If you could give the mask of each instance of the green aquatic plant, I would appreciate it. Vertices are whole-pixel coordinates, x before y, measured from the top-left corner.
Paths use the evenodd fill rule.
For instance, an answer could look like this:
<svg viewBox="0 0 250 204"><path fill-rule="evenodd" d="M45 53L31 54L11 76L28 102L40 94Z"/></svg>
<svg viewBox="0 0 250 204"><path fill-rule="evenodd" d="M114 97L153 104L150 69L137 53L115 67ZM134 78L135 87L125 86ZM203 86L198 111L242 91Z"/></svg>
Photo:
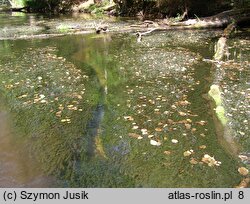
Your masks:
<svg viewBox="0 0 250 204"><path fill-rule="evenodd" d="M57 30L62 33L66 33L70 31L71 29L72 28L68 25L64 24L61 24L57 26L56 29Z"/></svg>

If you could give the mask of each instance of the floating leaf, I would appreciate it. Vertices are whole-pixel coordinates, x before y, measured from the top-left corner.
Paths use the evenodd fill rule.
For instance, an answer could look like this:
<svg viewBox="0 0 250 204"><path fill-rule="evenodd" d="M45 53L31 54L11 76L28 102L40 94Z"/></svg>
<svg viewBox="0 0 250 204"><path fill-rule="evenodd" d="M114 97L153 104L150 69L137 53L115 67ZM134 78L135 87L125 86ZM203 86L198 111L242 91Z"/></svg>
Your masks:
<svg viewBox="0 0 250 204"><path fill-rule="evenodd" d="M205 137L205 134L203 133L201 133L200 136Z"/></svg>
<svg viewBox="0 0 250 204"><path fill-rule="evenodd" d="M139 128L139 126L133 126L132 129L134 130Z"/></svg>
<svg viewBox="0 0 250 204"><path fill-rule="evenodd" d="M196 132L197 129L196 128L192 128L191 131L192 133Z"/></svg>
<svg viewBox="0 0 250 204"><path fill-rule="evenodd" d="M193 153L189 151L189 150L187 151L186 151L182 154L186 157L187 157L191 155Z"/></svg>
<svg viewBox="0 0 250 204"><path fill-rule="evenodd" d="M141 135L134 133L129 133L128 136L131 137L139 139L137 138L142 136Z"/></svg>
<svg viewBox="0 0 250 204"><path fill-rule="evenodd" d="M147 129L141 129L142 134L144 135L148 134Z"/></svg>
<svg viewBox="0 0 250 204"><path fill-rule="evenodd" d="M71 120L69 119L63 119L60 121L64 123L65 122L71 122Z"/></svg>
<svg viewBox="0 0 250 204"><path fill-rule="evenodd" d="M182 112L178 112L180 116L186 116L187 114L188 113Z"/></svg>
<svg viewBox="0 0 250 204"><path fill-rule="evenodd" d="M45 97L45 95L41 94L39 95L40 99L44 99Z"/></svg>
<svg viewBox="0 0 250 204"><path fill-rule="evenodd" d="M62 111L58 111L57 113L56 111L56 116L59 117L61 117Z"/></svg>
<svg viewBox="0 0 250 204"><path fill-rule="evenodd" d="M238 186L235 187L237 188L247 188L250 182L250 178L244 178Z"/></svg>
<svg viewBox="0 0 250 204"><path fill-rule="evenodd" d="M25 94L23 95L22 95L18 97L19 99L24 98L28 96L29 95Z"/></svg>
<svg viewBox="0 0 250 204"><path fill-rule="evenodd" d="M189 162L194 165L198 164L198 161L196 159L192 158L191 158Z"/></svg>
<svg viewBox="0 0 250 204"><path fill-rule="evenodd" d="M191 103L186 100L183 101L181 101L177 102L177 105L186 106L190 104Z"/></svg>
<svg viewBox="0 0 250 204"><path fill-rule="evenodd" d="M164 151L164 154L169 155L171 154L171 151Z"/></svg>
<svg viewBox="0 0 250 204"><path fill-rule="evenodd" d="M202 145L198 147L201 149L206 149L206 145Z"/></svg>
<svg viewBox="0 0 250 204"><path fill-rule="evenodd" d="M210 156L211 155L205 154L202 159L202 162L209 164L207 165L211 167L214 166L220 166L221 162L220 161L216 161L215 158Z"/></svg>
<svg viewBox="0 0 250 204"><path fill-rule="evenodd" d="M162 128L157 127L156 129L155 127L155 131L160 132L162 131Z"/></svg>
<svg viewBox="0 0 250 204"><path fill-rule="evenodd" d="M204 126L206 123L207 122L202 120L198 122L196 122L196 123L202 126Z"/></svg>
<svg viewBox="0 0 250 204"><path fill-rule="evenodd" d="M177 107L174 105L171 106L172 109L176 109Z"/></svg>
<svg viewBox="0 0 250 204"><path fill-rule="evenodd" d="M168 123L171 124L175 123L174 122L173 120L169 119L168 118Z"/></svg>
<svg viewBox="0 0 250 204"><path fill-rule="evenodd" d="M44 100L39 101L42 103L47 103L47 101L43 99Z"/></svg>
<svg viewBox="0 0 250 204"><path fill-rule="evenodd" d="M161 144L161 142L157 141L151 139L150 142L151 145L156 146L160 146Z"/></svg>
<svg viewBox="0 0 250 204"><path fill-rule="evenodd" d="M244 167L240 167L239 169L238 167L238 171L241 175L246 176L248 175L249 171L249 170Z"/></svg>
<svg viewBox="0 0 250 204"><path fill-rule="evenodd" d="M174 139L172 139L171 142L175 144L179 143L178 142L178 140Z"/></svg>
<svg viewBox="0 0 250 204"><path fill-rule="evenodd" d="M133 121L135 119L131 116L124 116L124 119L128 121Z"/></svg>
<svg viewBox="0 0 250 204"><path fill-rule="evenodd" d="M188 124L185 124L186 129L191 129L191 125L187 123Z"/></svg>

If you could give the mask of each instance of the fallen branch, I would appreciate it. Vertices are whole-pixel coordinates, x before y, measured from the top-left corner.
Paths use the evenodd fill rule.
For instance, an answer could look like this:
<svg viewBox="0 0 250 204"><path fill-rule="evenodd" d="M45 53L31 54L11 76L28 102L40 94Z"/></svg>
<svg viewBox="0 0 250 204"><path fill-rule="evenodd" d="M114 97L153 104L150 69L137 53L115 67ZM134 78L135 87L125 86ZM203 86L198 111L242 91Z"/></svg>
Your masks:
<svg viewBox="0 0 250 204"><path fill-rule="evenodd" d="M158 29L156 28L154 28L150 30L145 32L137 32L136 34L137 38L137 42L141 42L142 38L142 36L148 35L149 34Z"/></svg>
<svg viewBox="0 0 250 204"><path fill-rule="evenodd" d="M225 11L216 15L210 17L191 19L184 21L181 22L167 23L167 25L172 26L181 26L185 28L210 28L223 27L228 25L229 24L233 23L237 24L243 22L249 21L250 19L249 12L250 14L250 8L247 8L243 9L237 9L233 10Z"/></svg>

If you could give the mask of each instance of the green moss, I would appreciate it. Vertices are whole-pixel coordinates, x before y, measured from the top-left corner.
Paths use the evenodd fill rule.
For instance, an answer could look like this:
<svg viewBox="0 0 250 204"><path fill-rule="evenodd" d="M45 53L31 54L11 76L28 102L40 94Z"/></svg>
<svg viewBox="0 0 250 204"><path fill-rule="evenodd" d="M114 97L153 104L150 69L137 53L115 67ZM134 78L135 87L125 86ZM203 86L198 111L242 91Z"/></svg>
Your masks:
<svg viewBox="0 0 250 204"><path fill-rule="evenodd" d="M217 116L223 125L225 126L227 122L227 119L225 115L225 111L224 107L220 106L217 106L215 111L216 111Z"/></svg>
<svg viewBox="0 0 250 204"><path fill-rule="evenodd" d="M218 85L211 85L209 92L208 92L209 94L214 100L216 104L216 106L220 106L222 103L221 96L221 92Z"/></svg>
<svg viewBox="0 0 250 204"><path fill-rule="evenodd" d="M212 84L208 93L210 97L211 96L215 102L216 106L216 110L215 108L216 114L218 118L224 126L226 125L227 121L227 119L225 115L225 110L223 106L222 107L222 102L221 93L220 89L218 85L213 84L213 86Z"/></svg>

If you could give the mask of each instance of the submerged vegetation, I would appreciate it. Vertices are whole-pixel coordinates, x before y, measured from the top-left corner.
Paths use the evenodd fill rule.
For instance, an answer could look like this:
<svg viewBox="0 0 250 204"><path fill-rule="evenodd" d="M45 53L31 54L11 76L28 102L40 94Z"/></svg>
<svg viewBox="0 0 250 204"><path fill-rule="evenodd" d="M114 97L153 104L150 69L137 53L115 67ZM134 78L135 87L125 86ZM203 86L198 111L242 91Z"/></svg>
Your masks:
<svg viewBox="0 0 250 204"><path fill-rule="evenodd" d="M212 0L205 2L193 1L151 0L96 1L28 0L12 1L12 6L23 11L44 13L89 12L99 14L105 12L111 15L130 16L139 16L142 20L159 17L165 19L161 21L144 21L143 23L130 19L75 17L56 17L30 14L8 18L9 14L1 14L0 43L0 96L4 104L2 108L10 117L11 140L13 144L18 144L21 148L16 150L29 157L25 166L39 168L43 174L53 178L56 187L226 187L247 186L249 182L250 146L249 111L249 30L235 30L236 23L231 21L230 34L219 30L175 30L173 26L191 23L186 18L196 16L194 20L203 23L199 17L215 14L226 9L247 7L249 0L239 0L228 1ZM98 27L106 27L105 32L97 32ZM229 139L237 143L228 144ZM221 13L225 20L230 18ZM221 124L214 118L215 113ZM29 185L21 180L21 185ZM136 35L141 37L136 41ZM213 49L217 45L216 53Z"/></svg>

